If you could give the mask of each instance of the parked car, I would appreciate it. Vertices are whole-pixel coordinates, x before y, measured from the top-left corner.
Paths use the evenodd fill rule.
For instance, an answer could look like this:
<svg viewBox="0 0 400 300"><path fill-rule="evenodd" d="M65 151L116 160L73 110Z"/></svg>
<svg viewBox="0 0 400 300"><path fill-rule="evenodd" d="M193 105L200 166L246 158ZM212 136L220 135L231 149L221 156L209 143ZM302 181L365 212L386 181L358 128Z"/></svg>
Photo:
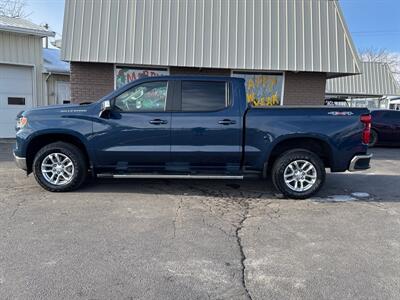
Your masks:
<svg viewBox="0 0 400 300"><path fill-rule="evenodd" d="M280 107L268 108L252 107L247 103L244 80L230 77L206 77L202 76L184 77L167 76L141 79L128 84L90 105L75 105L38 108L24 112L18 121L14 154L18 166L35 176L38 183L48 191L61 192L79 188L89 173L97 177L126 178L156 178L239 179L270 176L276 188L286 196L294 198L306 198L316 193L325 182L325 168L330 168L333 173L368 169L371 155L367 153L370 129L370 112L365 108L305 107Z"/></svg>
<svg viewBox="0 0 400 300"><path fill-rule="evenodd" d="M375 110L371 112L372 120L372 128L371 133L370 148L377 145L396 146L400 146L400 111L392 110Z"/></svg>

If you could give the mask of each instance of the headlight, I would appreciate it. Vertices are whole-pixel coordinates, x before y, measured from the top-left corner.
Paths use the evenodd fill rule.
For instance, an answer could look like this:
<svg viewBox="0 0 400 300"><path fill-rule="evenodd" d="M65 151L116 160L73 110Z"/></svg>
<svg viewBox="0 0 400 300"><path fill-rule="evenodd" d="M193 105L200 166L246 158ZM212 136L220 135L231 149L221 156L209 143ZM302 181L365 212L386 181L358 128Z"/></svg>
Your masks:
<svg viewBox="0 0 400 300"><path fill-rule="evenodd" d="M25 117L21 117L17 119L17 123L16 126L17 130L21 129L27 125L28 119Z"/></svg>

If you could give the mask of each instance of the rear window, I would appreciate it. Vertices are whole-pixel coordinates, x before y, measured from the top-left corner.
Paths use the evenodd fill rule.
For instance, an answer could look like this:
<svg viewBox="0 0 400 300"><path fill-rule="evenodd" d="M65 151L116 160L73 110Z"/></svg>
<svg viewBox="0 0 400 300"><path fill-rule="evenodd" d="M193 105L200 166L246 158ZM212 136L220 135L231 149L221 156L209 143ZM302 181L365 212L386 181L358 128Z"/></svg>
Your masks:
<svg viewBox="0 0 400 300"><path fill-rule="evenodd" d="M196 111L200 112L215 111L220 110L225 108L229 105L228 101L228 97L227 88L228 84L226 82L212 81L182 81L182 111Z"/></svg>

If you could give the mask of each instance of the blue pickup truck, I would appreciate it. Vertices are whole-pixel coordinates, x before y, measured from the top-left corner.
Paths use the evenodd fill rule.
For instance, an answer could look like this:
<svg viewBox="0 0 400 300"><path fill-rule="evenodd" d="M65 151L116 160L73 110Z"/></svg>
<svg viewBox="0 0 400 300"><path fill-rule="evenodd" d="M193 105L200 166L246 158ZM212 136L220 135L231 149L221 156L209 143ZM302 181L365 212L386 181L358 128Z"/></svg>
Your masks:
<svg viewBox="0 0 400 300"><path fill-rule="evenodd" d="M327 167L333 172L363 170L369 168L371 155L367 153L369 140L371 118L367 109L357 108L297 107L280 107L268 108L252 107L247 103L244 80L239 78L194 76L190 77L166 76L140 79L124 86L92 104L44 107L23 112L17 119L16 144L14 154L17 165L28 173L33 173L38 183L44 188L53 192L69 191L82 185L89 174L95 177L130 178L242 179L250 177L271 177L275 187L286 196L297 199L307 198L316 193L324 183Z"/></svg>

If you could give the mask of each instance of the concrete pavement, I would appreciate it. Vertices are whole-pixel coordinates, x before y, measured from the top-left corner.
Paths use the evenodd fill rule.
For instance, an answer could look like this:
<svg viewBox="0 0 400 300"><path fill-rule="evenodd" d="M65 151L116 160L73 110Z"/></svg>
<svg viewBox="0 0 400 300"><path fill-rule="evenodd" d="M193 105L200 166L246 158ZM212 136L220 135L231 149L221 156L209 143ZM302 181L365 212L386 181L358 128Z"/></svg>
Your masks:
<svg viewBox="0 0 400 300"><path fill-rule="evenodd" d="M251 181L101 180L90 182L79 191L64 194L48 193L39 187L32 176L25 177L22 171L15 168L11 158L9 144L0 142L0 299L270 299L394 299L400 297L400 159L399 149L374 149L373 169L360 173L328 174L325 187L316 198L302 201L294 201L277 197L270 184L260 180ZM353 192L369 193L365 199L352 196Z"/></svg>

